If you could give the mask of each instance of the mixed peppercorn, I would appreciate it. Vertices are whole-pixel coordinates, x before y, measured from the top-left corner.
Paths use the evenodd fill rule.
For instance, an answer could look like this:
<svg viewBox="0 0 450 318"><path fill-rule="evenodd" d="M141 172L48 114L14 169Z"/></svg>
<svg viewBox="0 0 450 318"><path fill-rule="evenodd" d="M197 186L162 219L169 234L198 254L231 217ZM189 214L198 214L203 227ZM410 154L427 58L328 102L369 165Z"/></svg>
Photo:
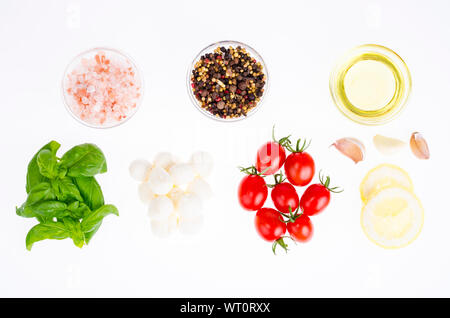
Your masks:
<svg viewBox="0 0 450 318"><path fill-rule="evenodd" d="M202 56L196 63L191 76L191 85L196 99L201 103L201 107L215 116L225 119L229 119L244 116L257 105L263 94L266 81L266 76L263 72L263 66L247 52L245 48L238 46L234 48L230 46L229 48L221 47L217 47L213 53L208 53Z"/></svg>

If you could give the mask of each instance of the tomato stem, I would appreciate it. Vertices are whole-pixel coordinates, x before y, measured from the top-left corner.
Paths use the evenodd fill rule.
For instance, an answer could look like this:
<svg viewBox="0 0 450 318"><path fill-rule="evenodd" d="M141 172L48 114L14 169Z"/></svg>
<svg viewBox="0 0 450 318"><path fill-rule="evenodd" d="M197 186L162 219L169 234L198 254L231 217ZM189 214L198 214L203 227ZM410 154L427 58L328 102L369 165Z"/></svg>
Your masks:
<svg viewBox="0 0 450 318"><path fill-rule="evenodd" d="M289 236L283 236L273 242L272 246L272 250L275 256L276 254L276 248L278 245L282 247L285 251L286 253L289 251L288 246L289 245L285 243L284 239L289 239L293 241L296 244L295 240L293 239Z"/></svg>
<svg viewBox="0 0 450 318"><path fill-rule="evenodd" d="M289 135L278 140L275 137L275 125L273 125L272 133L272 137L273 141L281 145L282 146L287 148L291 143L290 139L291 135Z"/></svg>
<svg viewBox="0 0 450 318"><path fill-rule="evenodd" d="M281 237L273 242L272 246L272 250L275 256L276 254L276 249L278 245L282 247L285 251L287 254L288 250L288 245L284 242L283 237Z"/></svg>
<svg viewBox="0 0 450 318"><path fill-rule="evenodd" d="M285 181L287 179L282 175L284 174L280 171L279 173L274 175L274 179L275 183L273 184L267 184L267 187L272 188L281 183Z"/></svg>
<svg viewBox="0 0 450 318"><path fill-rule="evenodd" d="M303 138L303 142L301 146L300 144L302 140L301 138L299 138L296 143L296 145L295 149L293 148L292 147L290 143L285 147L292 153L299 153L303 152L309 147L311 143L311 138L308 142L305 138L304 140Z"/></svg>
<svg viewBox="0 0 450 318"><path fill-rule="evenodd" d="M322 170L320 170L319 173L319 179L321 184L329 191L335 193L340 193L344 191L345 190L339 187L330 187L330 176L328 175L324 176L322 173Z"/></svg>
<svg viewBox="0 0 450 318"><path fill-rule="evenodd" d="M265 177L263 174L271 167L269 167L260 172L258 172L255 166L251 166L246 168L244 167L238 167L239 170L244 173L250 175L255 175Z"/></svg>
<svg viewBox="0 0 450 318"><path fill-rule="evenodd" d="M278 211L281 216L280 221L287 224L288 223L293 223L304 213L302 212L304 211L300 210L300 206L293 212L292 213L292 209L289 205L289 213L287 216L286 214L279 211ZM287 220L283 219L286 218L287 218Z"/></svg>

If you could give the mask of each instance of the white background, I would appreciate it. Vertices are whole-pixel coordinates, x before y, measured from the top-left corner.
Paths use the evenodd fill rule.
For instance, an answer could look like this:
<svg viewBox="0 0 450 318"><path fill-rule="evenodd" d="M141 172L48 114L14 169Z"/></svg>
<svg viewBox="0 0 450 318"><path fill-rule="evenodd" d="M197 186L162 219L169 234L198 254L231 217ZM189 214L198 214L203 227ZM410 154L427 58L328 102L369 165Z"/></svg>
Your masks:
<svg viewBox="0 0 450 318"><path fill-rule="evenodd" d="M450 222L448 172L449 141L450 39L450 1L134 1L2 1L0 5L0 104L3 119L0 128L0 296L86 296L209 297L450 296ZM235 167L252 164L257 148L270 138L272 124L277 124L278 136L289 134L314 139L309 151L314 157L317 165L332 176L332 183L346 188L342 194L332 196L332 202L325 212L313 218L316 234L308 244L293 246L289 254L273 256L269 245L258 237L253 226L253 213L243 211L237 203L236 192L241 175ZM25 250L25 236L36 221L16 216L14 208L25 200L25 175L28 161L41 146L54 138L62 144L61 153L78 143L93 142L100 146L107 157L109 171L99 178L107 202L118 205L120 217L109 216L89 246L78 250L70 240L37 242L31 252ZM196 149L206 150L215 156L215 170L210 180L216 195L205 211L206 225L200 235L159 240L152 236L144 207L138 200L135 183L128 175L128 163L139 157L151 159L158 151L169 150L186 159ZM137 63L145 79L145 95L142 107L132 119L120 127L103 130L88 128L75 121L64 108L60 92L60 82L67 63L80 52L95 46L110 46L127 52ZM191 60L205 46L218 40L239 40L255 48L265 60L270 73L270 89L261 110L249 119L236 123L219 123L205 117L194 108L187 94L186 73ZM327 79L335 61L350 48L365 43L382 44L396 51L406 62L412 72L413 90L408 105L400 117L387 125L368 128L352 122L338 112L330 98ZM425 208L425 223L422 233L412 245L399 250L385 250L368 241L360 226L359 182L369 169L382 162L398 163L410 173ZM400 155L385 158L376 152L371 140L376 133L408 140L413 131L421 131L429 142L432 158L427 162L417 160L407 149ZM367 160L356 165L329 146L335 139L347 136L359 137L367 146Z"/></svg>

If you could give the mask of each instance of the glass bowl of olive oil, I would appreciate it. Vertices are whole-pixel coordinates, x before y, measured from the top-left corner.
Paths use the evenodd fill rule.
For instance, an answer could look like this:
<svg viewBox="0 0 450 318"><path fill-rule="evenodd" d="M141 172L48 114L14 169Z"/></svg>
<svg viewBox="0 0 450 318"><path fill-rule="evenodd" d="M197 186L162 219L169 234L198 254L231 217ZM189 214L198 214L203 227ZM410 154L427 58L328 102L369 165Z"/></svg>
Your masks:
<svg viewBox="0 0 450 318"><path fill-rule="evenodd" d="M407 66L400 56L390 49L380 45L368 44L356 47L351 50L338 61L330 76L330 87L331 95L338 109L346 116L356 122L368 125L376 125L385 123L397 117L404 107L408 99L411 89L411 76Z"/></svg>

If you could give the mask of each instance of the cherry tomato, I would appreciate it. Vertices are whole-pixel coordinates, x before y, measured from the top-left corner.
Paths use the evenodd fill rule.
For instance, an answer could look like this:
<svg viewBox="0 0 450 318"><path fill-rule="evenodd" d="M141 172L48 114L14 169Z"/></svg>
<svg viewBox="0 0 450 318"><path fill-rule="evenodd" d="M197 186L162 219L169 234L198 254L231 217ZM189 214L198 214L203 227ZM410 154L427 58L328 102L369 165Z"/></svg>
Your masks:
<svg viewBox="0 0 450 318"><path fill-rule="evenodd" d="M300 206L304 214L311 216L319 213L325 209L328 205L330 200L330 192L324 185L320 184L311 184L305 191L301 198L300 202Z"/></svg>
<svg viewBox="0 0 450 318"><path fill-rule="evenodd" d="M289 155L286 159L284 168L285 172L287 178L290 183L296 186L304 186L310 183L315 173L315 164L313 158L306 152L294 152Z"/></svg>
<svg viewBox="0 0 450 318"><path fill-rule="evenodd" d="M303 214L302 214L292 223L288 223L287 225L287 229L294 240L304 243L309 241L312 238L314 230L313 225L310 220L310 219L307 215Z"/></svg>
<svg viewBox="0 0 450 318"><path fill-rule="evenodd" d="M264 240L272 242L277 240L281 238L285 234L286 230L286 224L281 221L281 217L278 211L270 208L262 208L256 213L255 220L255 225L256 229L259 234Z"/></svg>
<svg viewBox="0 0 450 318"><path fill-rule="evenodd" d="M238 198L241 206L245 209L251 211L255 211L260 209L264 204L266 200L268 195L268 191L265 180L261 176L252 174L244 177L239 185L238 192Z"/></svg>
<svg viewBox="0 0 450 318"><path fill-rule="evenodd" d="M262 146L258 149L256 161L256 170L264 175L271 175L277 172L281 168L285 161L286 157L285 151L283 147L279 142L271 141Z"/></svg>
<svg viewBox="0 0 450 318"><path fill-rule="evenodd" d="M344 191L338 187L330 187L330 177L326 175L326 179L319 173L320 184L313 184L308 187L303 194L300 201L300 207L305 215L311 216L319 213L323 211L328 205L330 201L330 192L339 193Z"/></svg>
<svg viewBox="0 0 450 318"><path fill-rule="evenodd" d="M271 197L274 204L277 210L284 213L289 213L294 211L298 209L299 203L299 198L297 192L294 187L290 184L286 182L282 182L275 185L271 192Z"/></svg>

